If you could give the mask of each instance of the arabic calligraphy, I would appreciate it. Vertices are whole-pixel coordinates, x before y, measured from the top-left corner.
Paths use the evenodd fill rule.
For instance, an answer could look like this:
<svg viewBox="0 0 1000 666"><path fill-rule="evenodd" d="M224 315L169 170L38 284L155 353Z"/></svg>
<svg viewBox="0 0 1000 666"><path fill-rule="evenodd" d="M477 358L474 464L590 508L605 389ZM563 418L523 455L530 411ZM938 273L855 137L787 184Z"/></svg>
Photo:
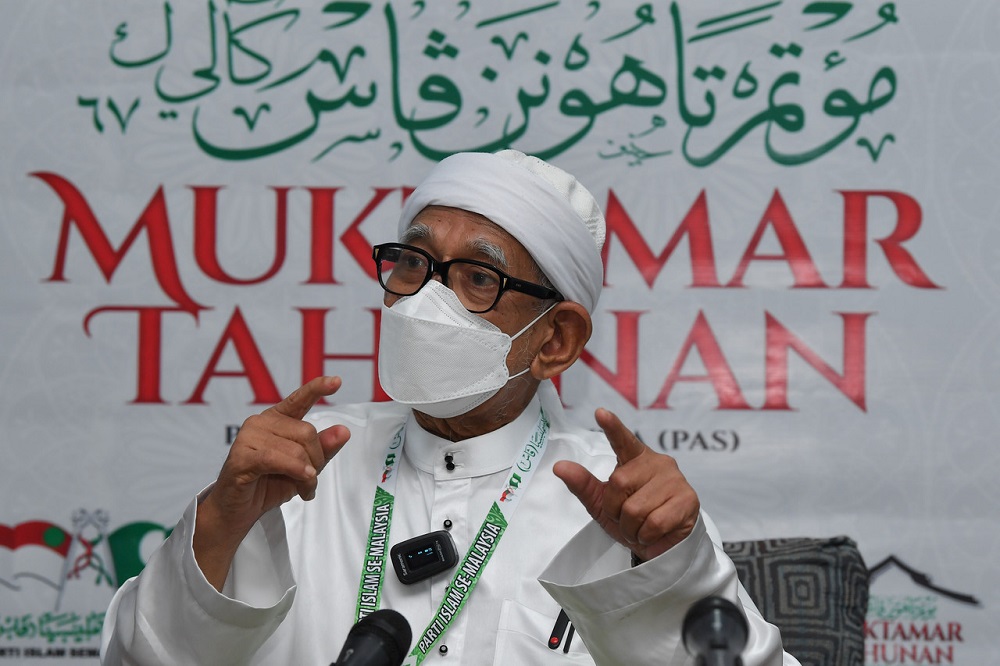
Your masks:
<svg viewBox="0 0 1000 666"><path fill-rule="evenodd" d="M791 167L811 162L845 145L873 163L896 144L896 136L881 125L900 85L894 68L857 55L866 39L892 31L902 19L894 2L812 1L800 7L780 0L742 2L716 14L696 3L602 3L579 4L534 0L500 11L466 2L446 8L424 2L386 3L331 1L319 7L282 0L174 5L169 1L119 21L111 30L107 56L112 67L145 77L144 89L116 88L114 95L77 94L77 103L98 133L130 133L160 121L187 127L194 145L207 155L226 161L258 159L294 149L315 163L353 145L368 144L388 162L409 149L433 161L459 151L491 151L514 146L548 160L587 140L597 158L641 166L651 160L679 156L695 167L708 167L738 148L758 150L774 163Z"/></svg>
<svg viewBox="0 0 1000 666"><path fill-rule="evenodd" d="M93 611L83 616L74 612L63 612L59 613L47 612L38 615L28 614L16 616L6 616L0 624L0 636L9 640L39 638L44 639L51 643L66 642L80 643L94 639L101 635L105 613Z"/></svg>

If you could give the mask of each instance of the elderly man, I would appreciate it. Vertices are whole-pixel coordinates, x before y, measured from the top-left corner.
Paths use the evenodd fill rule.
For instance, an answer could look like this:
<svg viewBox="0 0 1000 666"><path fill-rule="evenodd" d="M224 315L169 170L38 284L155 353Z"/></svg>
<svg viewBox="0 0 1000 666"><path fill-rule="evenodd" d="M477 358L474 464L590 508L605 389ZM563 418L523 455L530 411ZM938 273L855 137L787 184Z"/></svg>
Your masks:
<svg viewBox="0 0 1000 666"><path fill-rule="evenodd" d="M570 425L550 380L576 362L591 334L591 318L603 281L604 219L594 198L569 173L513 150L493 154L462 153L443 160L410 196L400 217L399 242L377 245L373 255L385 294L380 335L379 378L393 402L310 411L320 398L337 392L340 379L320 376L244 424L215 483L197 498L141 575L125 583L111 604L101 648L106 663L243 664L327 664L335 659L352 625L380 607L398 610L413 626L414 643L405 663L478 664L692 664L680 638L683 619L691 604L709 595L725 596L741 606L750 626L744 665L797 663L782 651L778 630L766 623L748 601L696 497L672 458L647 449L609 410L597 409L596 420L604 434ZM389 567L388 547L400 547Z"/></svg>

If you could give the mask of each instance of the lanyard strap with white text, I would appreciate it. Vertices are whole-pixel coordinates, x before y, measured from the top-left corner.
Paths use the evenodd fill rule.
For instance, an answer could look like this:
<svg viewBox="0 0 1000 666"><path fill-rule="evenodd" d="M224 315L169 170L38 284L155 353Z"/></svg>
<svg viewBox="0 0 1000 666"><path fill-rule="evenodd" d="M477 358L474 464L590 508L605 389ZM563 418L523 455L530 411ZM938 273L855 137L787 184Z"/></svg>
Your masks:
<svg viewBox="0 0 1000 666"><path fill-rule="evenodd" d="M541 410L534 429L515 459L500 495L493 504L447 588L447 593L425 629L417 638L414 648L404 663L408 666L420 664L437 641L445 632L462 609L478 582L482 572L496 548L536 467L534 458L541 458L546 442L550 424L543 410ZM403 432L402 427L393 438L387 449L384 468L376 488L365 557L359 586L356 621L377 610L379 606L387 556L386 549L392 516L397 476L396 468L402 452Z"/></svg>

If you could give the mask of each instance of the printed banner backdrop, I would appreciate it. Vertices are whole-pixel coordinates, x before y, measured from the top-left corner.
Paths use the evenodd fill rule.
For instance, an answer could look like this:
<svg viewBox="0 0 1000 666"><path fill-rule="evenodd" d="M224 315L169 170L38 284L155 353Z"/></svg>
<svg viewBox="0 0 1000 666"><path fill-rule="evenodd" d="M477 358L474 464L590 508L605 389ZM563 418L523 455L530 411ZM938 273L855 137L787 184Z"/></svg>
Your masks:
<svg viewBox="0 0 1000 666"><path fill-rule="evenodd" d="M190 2L8 0L0 4L0 277L0 416L5 438L0 477L0 661L95 663L105 608L118 584L139 571L195 493L213 480L242 421L321 372L345 378L337 403L384 399L374 371L381 292L373 277L370 245L392 239L403 198L436 161L455 151L515 147L577 173L607 213L606 282L587 354L562 380L562 399L580 421L592 425L595 406L614 409L652 447L676 457L727 539L847 534L857 541L873 574L866 663L994 664L1000 557L998 433L1000 245L997 223L1000 85L1000 7L994 2L545 2Z"/></svg>

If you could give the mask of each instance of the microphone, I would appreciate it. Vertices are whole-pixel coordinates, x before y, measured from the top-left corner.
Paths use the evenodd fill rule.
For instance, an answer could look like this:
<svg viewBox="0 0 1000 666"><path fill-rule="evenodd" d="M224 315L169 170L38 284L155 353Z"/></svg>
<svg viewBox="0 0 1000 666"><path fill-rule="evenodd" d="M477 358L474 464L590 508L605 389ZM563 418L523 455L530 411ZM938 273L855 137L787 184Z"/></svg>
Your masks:
<svg viewBox="0 0 1000 666"><path fill-rule="evenodd" d="M408 622L399 612L389 609L382 609L365 616L351 628L341 652L337 659L331 666L400 666L408 652L412 638L411 630Z"/></svg>
<svg viewBox="0 0 1000 666"><path fill-rule="evenodd" d="M695 603L686 613L682 627L683 642L689 654L695 658L697 666L743 666L740 656L748 638L748 626L745 618L736 605L724 598L716 596L709 596Z"/></svg>

